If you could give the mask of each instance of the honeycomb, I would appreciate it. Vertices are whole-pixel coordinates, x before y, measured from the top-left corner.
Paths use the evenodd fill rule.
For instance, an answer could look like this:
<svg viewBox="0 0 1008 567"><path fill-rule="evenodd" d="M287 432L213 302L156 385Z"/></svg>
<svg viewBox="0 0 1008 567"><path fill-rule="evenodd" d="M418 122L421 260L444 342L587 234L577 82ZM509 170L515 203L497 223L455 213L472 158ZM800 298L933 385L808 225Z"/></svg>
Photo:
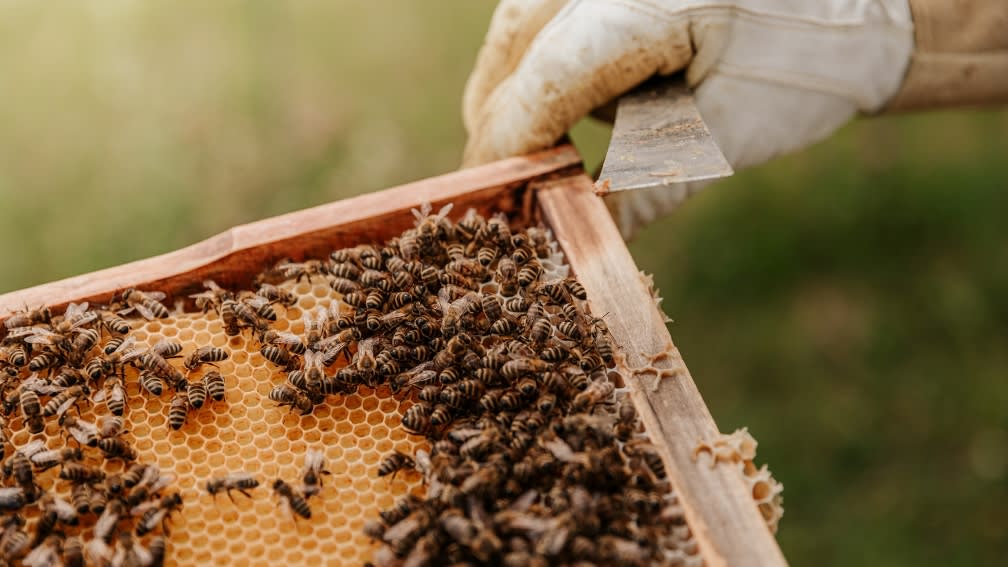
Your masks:
<svg viewBox="0 0 1008 567"><path fill-rule="evenodd" d="M169 318L151 320L131 319L133 337L149 347L164 339L181 342L184 357L200 346L211 345L228 349L230 359L216 363L227 384L225 402L208 401L200 410L191 410L184 426L176 431L167 426L168 392L157 398L140 391L135 368L127 370L127 439L134 445L140 462L154 463L176 478L172 487L181 491L185 506L171 518L167 565L247 564L308 565L363 565L378 548L362 531L363 522L408 492L423 494L419 472L403 469L392 480L375 476L380 459L394 449L409 454L427 446L427 441L400 428L400 417L413 400L393 397L386 387L359 389L357 393L331 398L308 415L300 415L267 399L271 387L286 380L281 370L264 359L248 334L228 338L218 316L174 311ZM311 499L312 519L297 519L269 492L269 485L277 476L293 483L300 479L304 455L308 449L323 450L330 475L325 477L322 493ZM306 282L281 285L299 295L297 304L286 310L278 306L276 328L297 333L303 332L302 313L327 304L334 293L322 280L314 285ZM252 473L261 483L249 499L235 492L233 504L226 495L210 496L205 489L206 480L241 471ZM14 447L24 447L32 438L18 412L8 422L8 437ZM48 419L45 434L52 449L65 446L57 422ZM82 408L81 419L94 421L105 409L98 404L98 410ZM123 463L117 460L104 463L106 473L123 472ZM40 474L39 485L49 485L56 476L56 469Z"/></svg>
<svg viewBox="0 0 1008 567"><path fill-rule="evenodd" d="M756 455L757 442L745 427L730 434L722 434L712 441L699 443L694 452L694 459L699 461L701 456L713 467L722 462L739 467L752 496L772 533L776 533L783 513L783 485L772 477L767 465L757 468L754 462Z"/></svg>

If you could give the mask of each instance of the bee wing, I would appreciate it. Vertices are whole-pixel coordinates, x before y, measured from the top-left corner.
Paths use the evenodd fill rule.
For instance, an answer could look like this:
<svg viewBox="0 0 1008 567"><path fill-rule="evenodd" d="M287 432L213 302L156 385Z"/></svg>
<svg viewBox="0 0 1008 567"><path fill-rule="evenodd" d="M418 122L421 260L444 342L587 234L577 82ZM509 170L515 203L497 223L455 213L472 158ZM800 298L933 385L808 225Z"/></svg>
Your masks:
<svg viewBox="0 0 1008 567"><path fill-rule="evenodd" d="M152 320L156 319L155 314L148 308L144 305L138 303L131 306L147 320Z"/></svg>
<svg viewBox="0 0 1008 567"><path fill-rule="evenodd" d="M130 514L134 517L141 516L149 510L157 508L159 505L159 501L155 500L149 500L139 504L135 506L130 510ZM97 524L95 529L97 532Z"/></svg>
<svg viewBox="0 0 1008 567"><path fill-rule="evenodd" d="M20 448L16 448L17 451L30 458L44 450L46 448L45 441L40 439L35 439Z"/></svg>
<svg viewBox="0 0 1008 567"><path fill-rule="evenodd" d="M88 312L76 318L71 326L71 329L76 329L84 325L88 324L92 322L98 318L99 314L98 312L92 311L93 312Z"/></svg>
<svg viewBox="0 0 1008 567"><path fill-rule="evenodd" d="M426 201L421 204L419 210L416 208L411 208L411 211L415 218L418 224L422 222L430 213L432 209L431 203Z"/></svg>
<svg viewBox="0 0 1008 567"><path fill-rule="evenodd" d="M202 285L210 292L215 292L223 290L216 283L216 282L211 279L207 279L202 282Z"/></svg>
<svg viewBox="0 0 1008 567"><path fill-rule="evenodd" d="M105 389L97 389L90 399L95 403L99 403L105 400L106 396L106 392Z"/></svg>
<svg viewBox="0 0 1008 567"><path fill-rule="evenodd" d="M397 310L389 313L381 317L382 323L388 326L396 325L407 318L409 316L402 310Z"/></svg>
<svg viewBox="0 0 1008 567"><path fill-rule="evenodd" d="M157 301L162 301L167 297L165 293L161 291L145 291L144 294L150 299Z"/></svg>
<svg viewBox="0 0 1008 567"><path fill-rule="evenodd" d="M167 339L163 339L150 348L150 350L155 353L162 356L167 352L173 347L173 343ZM199 350L206 347L201 347Z"/></svg>
<svg viewBox="0 0 1008 567"><path fill-rule="evenodd" d="M277 343L288 346L297 346L302 342L299 336L289 332L277 332L272 342L277 345ZM320 341L317 346L322 344L325 341Z"/></svg>
<svg viewBox="0 0 1008 567"><path fill-rule="evenodd" d="M324 466L324 455L321 451L315 450L310 450L306 452L304 460L304 469L307 471L313 471L317 473L321 472Z"/></svg>
<svg viewBox="0 0 1008 567"><path fill-rule="evenodd" d="M89 304L87 301L80 303L70 303L67 308L64 315L67 318L72 318L84 313L87 311Z"/></svg>
<svg viewBox="0 0 1008 567"><path fill-rule="evenodd" d="M448 203L440 209L436 216L436 220L439 222L445 218L446 218L449 213L453 209L454 203Z"/></svg>
<svg viewBox="0 0 1008 567"><path fill-rule="evenodd" d="M77 403L78 399L77 397L71 397L60 405L55 414L55 415L60 417L66 413L72 407Z"/></svg>
<svg viewBox="0 0 1008 567"><path fill-rule="evenodd" d="M408 380L407 385L416 385L428 382L436 378L438 373L434 370L423 370L414 375Z"/></svg>
<svg viewBox="0 0 1008 567"><path fill-rule="evenodd" d="M61 336L49 330L38 327L34 327L31 333L25 338L25 342L33 344L52 344L53 339L57 339Z"/></svg>

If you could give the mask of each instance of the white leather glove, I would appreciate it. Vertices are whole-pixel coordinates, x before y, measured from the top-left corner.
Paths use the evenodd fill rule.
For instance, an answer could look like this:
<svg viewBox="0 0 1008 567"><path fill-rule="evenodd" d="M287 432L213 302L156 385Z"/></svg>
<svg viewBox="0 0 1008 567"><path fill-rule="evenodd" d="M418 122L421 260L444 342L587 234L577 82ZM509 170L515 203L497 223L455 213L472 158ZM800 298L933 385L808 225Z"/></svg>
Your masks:
<svg viewBox="0 0 1008 567"><path fill-rule="evenodd" d="M685 68L701 113L727 158L736 169L755 164L823 139L859 112L877 111L899 89L913 49L913 29L908 0L501 0L463 97L463 118L469 136L463 163L471 165L549 147L586 114L655 74L670 74ZM669 211L701 185L688 184L613 194L608 202L624 235L629 237L637 226Z"/></svg>

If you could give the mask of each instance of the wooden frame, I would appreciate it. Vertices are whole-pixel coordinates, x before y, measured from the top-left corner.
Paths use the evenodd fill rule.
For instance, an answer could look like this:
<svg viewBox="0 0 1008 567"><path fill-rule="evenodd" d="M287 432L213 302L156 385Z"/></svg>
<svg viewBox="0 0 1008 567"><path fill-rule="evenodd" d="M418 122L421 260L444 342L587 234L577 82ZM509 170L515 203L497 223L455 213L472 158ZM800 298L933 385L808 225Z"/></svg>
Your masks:
<svg viewBox="0 0 1008 567"><path fill-rule="evenodd" d="M413 225L409 210L427 201L436 207L452 202L458 215L471 206L484 211L503 211L526 223L538 219L551 228L571 267L587 291L593 313L607 313L606 322L617 344L622 347L632 397L647 429L662 456L706 565L783 565L787 563L754 502L740 471L735 466L701 466L693 461L693 450L699 442L713 439L719 432L668 332L653 299L602 200L593 194L591 180L584 175L576 149L566 145L529 156L510 159L237 227L215 237L171 253L11 293L0 296L0 320L25 306L50 305L57 309L76 301L106 301L125 288L136 286L163 290L179 301L200 288L203 280L210 277L227 286L247 285L255 274L279 259L321 256L331 249L388 238Z"/></svg>

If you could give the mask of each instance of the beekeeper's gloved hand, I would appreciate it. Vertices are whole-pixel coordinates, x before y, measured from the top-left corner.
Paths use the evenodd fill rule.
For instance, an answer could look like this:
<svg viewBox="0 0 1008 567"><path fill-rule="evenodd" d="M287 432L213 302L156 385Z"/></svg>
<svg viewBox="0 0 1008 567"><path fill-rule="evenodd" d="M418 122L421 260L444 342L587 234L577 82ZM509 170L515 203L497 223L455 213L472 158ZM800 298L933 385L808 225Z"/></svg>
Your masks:
<svg viewBox="0 0 1008 567"><path fill-rule="evenodd" d="M702 115L729 161L739 169L822 140L859 112L877 112L898 90L906 72L914 42L909 0L503 0L499 4L465 92L462 117L470 136L463 157L466 166L549 147L583 116L657 73L670 74L685 68ZM609 204L625 237L636 227L670 210L697 186L617 193Z"/></svg>

